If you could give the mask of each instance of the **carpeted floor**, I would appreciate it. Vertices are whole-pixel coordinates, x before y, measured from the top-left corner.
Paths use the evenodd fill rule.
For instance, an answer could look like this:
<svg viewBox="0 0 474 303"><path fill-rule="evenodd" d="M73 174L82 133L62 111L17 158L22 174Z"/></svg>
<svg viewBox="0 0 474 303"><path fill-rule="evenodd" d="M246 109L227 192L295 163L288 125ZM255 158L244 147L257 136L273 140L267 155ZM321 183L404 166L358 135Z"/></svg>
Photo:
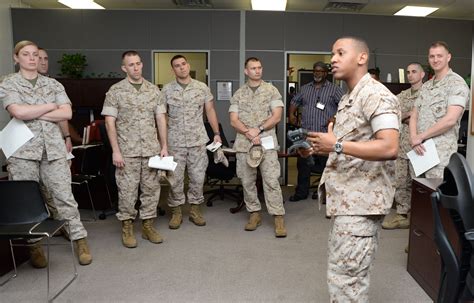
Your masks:
<svg viewBox="0 0 474 303"><path fill-rule="evenodd" d="M318 210L317 200L309 200L285 204L288 237L281 239L274 238L272 217L265 213L262 225L254 233L242 230L248 216L245 210L233 215L227 210L234 204L229 201L215 201L214 207L204 209L207 222L206 227L197 227L187 220L188 209L185 209L185 219L181 228L177 230L167 229L167 217L160 217L155 224L166 240L163 244L156 245L141 239L139 221L135 222L138 248L128 249L121 245L119 221L112 215L103 221L85 222L89 235L89 241L94 260L91 265L78 268L80 274L76 280L55 302L298 302L328 302L326 279L326 261L327 239L330 220L325 219L324 212ZM370 302L396 302L412 303L432 302L406 270L406 255L403 250L407 243L408 230L382 231L374 269L372 275ZM41 302L46 298L46 270L33 269L27 262L19 268L19 277L0 288L0 302ZM67 248L58 246L52 248L52 288L57 287L59 282L68 274L71 267ZM289 196L292 188L284 187L285 197ZM61 237L54 241L64 241Z"/></svg>

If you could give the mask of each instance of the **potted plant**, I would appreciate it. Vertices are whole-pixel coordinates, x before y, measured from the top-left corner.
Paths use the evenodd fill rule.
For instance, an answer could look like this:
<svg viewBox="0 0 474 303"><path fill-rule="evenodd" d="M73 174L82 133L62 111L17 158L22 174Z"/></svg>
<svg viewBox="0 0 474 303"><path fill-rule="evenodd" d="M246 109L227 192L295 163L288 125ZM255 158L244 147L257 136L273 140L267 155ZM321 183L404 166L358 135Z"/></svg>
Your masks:
<svg viewBox="0 0 474 303"><path fill-rule="evenodd" d="M69 78L78 79L82 79L84 71L87 64L86 56L79 53L74 54L63 54L62 59L57 62L61 64L61 72L60 76L64 76Z"/></svg>

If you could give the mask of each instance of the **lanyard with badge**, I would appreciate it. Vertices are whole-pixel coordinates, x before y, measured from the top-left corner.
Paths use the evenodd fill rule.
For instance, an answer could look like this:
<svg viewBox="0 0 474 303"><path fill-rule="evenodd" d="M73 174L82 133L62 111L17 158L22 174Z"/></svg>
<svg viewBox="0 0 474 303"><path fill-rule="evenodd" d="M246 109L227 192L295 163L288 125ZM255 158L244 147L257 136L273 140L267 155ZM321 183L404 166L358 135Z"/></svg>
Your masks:
<svg viewBox="0 0 474 303"><path fill-rule="evenodd" d="M318 95L316 101L316 108L321 109L319 110L324 110L325 108L325 104L321 103L320 100L320 90L318 90Z"/></svg>

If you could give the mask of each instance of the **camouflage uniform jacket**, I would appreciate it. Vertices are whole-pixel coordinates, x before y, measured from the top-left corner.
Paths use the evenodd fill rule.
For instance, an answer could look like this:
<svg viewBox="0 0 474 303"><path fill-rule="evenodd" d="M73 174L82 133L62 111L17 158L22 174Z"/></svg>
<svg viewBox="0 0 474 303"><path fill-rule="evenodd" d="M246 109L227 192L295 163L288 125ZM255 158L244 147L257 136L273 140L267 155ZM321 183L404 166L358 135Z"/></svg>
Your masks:
<svg viewBox="0 0 474 303"><path fill-rule="evenodd" d="M231 99L229 111L238 113L239 120L248 128L257 128L265 122L272 114L272 110L277 107L284 107L281 94L279 92L272 84L262 81L260 85L254 93L247 83L237 90ZM243 134L237 133L236 139L232 149L238 152L248 152L252 144ZM259 137L273 136L275 151L279 149L277 137L276 138L275 126L274 128L265 130Z"/></svg>
<svg viewBox="0 0 474 303"><path fill-rule="evenodd" d="M400 103L401 109L401 114L411 111L414 105L415 100L417 99L419 95L420 89L413 92L411 88L403 91L398 94L397 97ZM400 133L400 147L398 155L399 158L408 159L406 154L412 149L409 140L409 125L401 122Z"/></svg>
<svg viewBox="0 0 474 303"><path fill-rule="evenodd" d="M417 132L421 133L433 125L443 117L447 112L448 106L455 105L465 108L468 104L469 100L469 89L462 77L450 70L446 76L435 83L432 78L424 84L421 89L419 98L415 102L415 106L418 114L417 127ZM454 127L439 136L433 137L438 153L440 160L440 165L445 166L448 164L450 156L458 150L457 142L460 123L460 118Z"/></svg>
<svg viewBox="0 0 474 303"><path fill-rule="evenodd" d="M207 85L199 81L192 79L184 90L175 80L165 85L162 90L163 104L167 105L168 119L168 145L171 147L194 147L206 144L209 140L203 121L204 104L213 100L213 97Z"/></svg>
<svg viewBox="0 0 474 303"><path fill-rule="evenodd" d="M58 105L71 104L62 84L54 79L47 77L38 74L38 78L34 88L28 80L24 79L20 73L13 73L4 78L0 85L0 98L3 102L5 110L10 104L31 105L54 103ZM14 153L12 157L31 160L41 160L44 150L49 161L55 160L66 157L67 153L61 131L57 123L37 119L24 121L24 122L33 133L34 137Z"/></svg>
<svg viewBox="0 0 474 303"><path fill-rule="evenodd" d="M102 112L101 114L105 116L111 116L116 118L116 123L118 143L121 152L124 157L147 157L156 155L160 152L155 115L166 112L165 106L160 103L160 93L159 88L143 78L143 83L138 92L127 78L111 86L107 93Z"/></svg>
<svg viewBox="0 0 474 303"><path fill-rule="evenodd" d="M327 199L327 215L374 215L387 214L392 204L394 196L395 161L368 161L348 155L331 152L319 186L320 200ZM400 122L400 107L397 98L382 84L375 80L367 73L352 90L343 96L339 104L334 129L337 140L361 142L373 140L376 132L383 129L398 129Z"/></svg>

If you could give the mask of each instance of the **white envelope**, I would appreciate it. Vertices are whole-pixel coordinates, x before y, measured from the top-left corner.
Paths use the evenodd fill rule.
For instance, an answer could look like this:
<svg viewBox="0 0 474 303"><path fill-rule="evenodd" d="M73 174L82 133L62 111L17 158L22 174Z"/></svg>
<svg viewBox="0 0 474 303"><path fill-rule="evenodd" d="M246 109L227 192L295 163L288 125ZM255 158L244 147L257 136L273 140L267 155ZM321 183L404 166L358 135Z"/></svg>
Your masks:
<svg viewBox="0 0 474 303"><path fill-rule="evenodd" d="M275 146L274 141L272 136L268 136L261 138L261 144L264 148L266 150L270 150L275 148Z"/></svg>
<svg viewBox="0 0 474 303"><path fill-rule="evenodd" d="M155 157L150 157L148 164L149 167L164 170L170 171L174 171L177 166L177 163L172 160L174 160L173 156L163 157L157 156L153 156Z"/></svg>
<svg viewBox="0 0 474 303"><path fill-rule="evenodd" d="M216 151L218 148L222 146L222 143L218 142L212 142L212 143L206 146L207 150L211 151L212 152Z"/></svg>

